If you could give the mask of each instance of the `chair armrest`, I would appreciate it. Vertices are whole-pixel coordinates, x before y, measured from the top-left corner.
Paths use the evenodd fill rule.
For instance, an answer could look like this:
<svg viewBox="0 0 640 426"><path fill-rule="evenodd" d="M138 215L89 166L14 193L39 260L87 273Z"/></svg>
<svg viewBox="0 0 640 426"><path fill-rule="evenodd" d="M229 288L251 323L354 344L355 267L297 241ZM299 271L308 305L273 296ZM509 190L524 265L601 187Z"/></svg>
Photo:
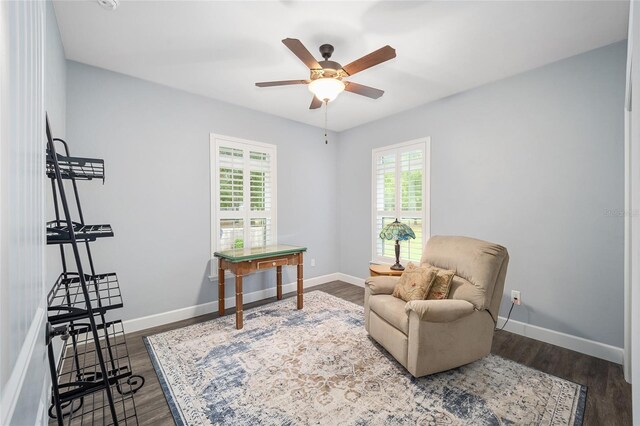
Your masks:
<svg viewBox="0 0 640 426"><path fill-rule="evenodd" d="M372 295L379 294L392 294L399 277L389 276L377 276L373 277L369 277L365 282L365 286L369 288Z"/></svg>
<svg viewBox="0 0 640 426"><path fill-rule="evenodd" d="M409 301L405 306L405 312L409 315L411 311L415 312L422 321L435 322L451 322L469 315L473 313L475 309L473 305L467 301L463 300L457 300L448 299L444 300L419 300Z"/></svg>

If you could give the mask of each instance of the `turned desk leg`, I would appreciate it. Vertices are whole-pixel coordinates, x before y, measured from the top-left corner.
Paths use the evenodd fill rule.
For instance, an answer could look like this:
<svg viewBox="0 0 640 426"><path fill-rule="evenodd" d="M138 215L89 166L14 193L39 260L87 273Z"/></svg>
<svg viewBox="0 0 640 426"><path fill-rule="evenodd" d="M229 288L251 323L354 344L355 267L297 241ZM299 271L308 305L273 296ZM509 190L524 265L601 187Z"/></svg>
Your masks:
<svg viewBox="0 0 640 426"><path fill-rule="evenodd" d="M236 287L236 329L243 329L243 290L243 278L242 274L237 274L235 279Z"/></svg>
<svg viewBox="0 0 640 426"><path fill-rule="evenodd" d="M282 266L278 266L276 267L277 273L277 300L282 300Z"/></svg>
<svg viewBox="0 0 640 426"><path fill-rule="evenodd" d="M220 258L219 263L218 276L219 290L218 294L219 304L219 316L224 316L225 306L224 300L225 296L225 282L224 269L222 269L222 261Z"/></svg>
<svg viewBox="0 0 640 426"><path fill-rule="evenodd" d="M297 268L297 309L303 309L303 254L300 252L299 256Z"/></svg>

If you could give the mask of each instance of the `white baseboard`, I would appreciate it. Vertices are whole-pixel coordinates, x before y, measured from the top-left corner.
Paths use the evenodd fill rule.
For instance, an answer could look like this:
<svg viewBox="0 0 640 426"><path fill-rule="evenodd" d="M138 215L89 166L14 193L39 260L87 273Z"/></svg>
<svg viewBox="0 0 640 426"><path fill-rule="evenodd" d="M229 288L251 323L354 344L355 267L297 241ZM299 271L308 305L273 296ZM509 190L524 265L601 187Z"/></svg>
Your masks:
<svg viewBox="0 0 640 426"><path fill-rule="evenodd" d="M617 347L564 333L518 321L513 320L509 320L504 330L520 335L582 353L619 364L623 364L624 352L623 348ZM498 317L498 327L502 326L507 319L503 317Z"/></svg>
<svg viewBox="0 0 640 426"><path fill-rule="evenodd" d="M507 331L582 353L619 364L623 364L624 350L621 348L579 337L533 325L513 320L510 320L505 329ZM364 287L365 279L341 273L337 273L337 279L344 282L362 287ZM505 318L499 316L499 324L504 324Z"/></svg>
<svg viewBox="0 0 640 426"><path fill-rule="evenodd" d="M336 273L337 277L339 277L335 279L364 288L365 279L349 275L342 273Z"/></svg>
<svg viewBox="0 0 640 426"><path fill-rule="evenodd" d="M139 318L123 321L125 332L130 333L174 322L218 311L218 300L210 302ZM342 274L334 273L311 278L304 279L304 288L307 289L325 283L338 280L347 281L341 278ZM270 288L243 294L243 303L249 303L276 296L276 287ZM283 293L295 291L296 287L296 282L283 284ZM225 308L235 307L235 297L225 298Z"/></svg>
<svg viewBox="0 0 640 426"><path fill-rule="evenodd" d="M35 425L38 426L45 426L49 423L48 410L50 402L49 394L51 387L51 380L49 375L47 374L45 378L41 394Z"/></svg>
<svg viewBox="0 0 640 426"><path fill-rule="evenodd" d="M619 364L623 364L623 349L602 343L586 339L514 320L510 320L504 330L572 350ZM124 321L125 332L130 333L218 311L218 301L207 303ZM333 273L304 280L304 288L309 288L332 281L341 281L364 288L365 279L342 273ZM276 287L266 289L244 294L244 302L249 303L276 296ZM294 291L296 287L296 282L283 285L283 293ZM225 298L225 308L235 307L235 297ZM507 318L499 317L499 327Z"/></svg>

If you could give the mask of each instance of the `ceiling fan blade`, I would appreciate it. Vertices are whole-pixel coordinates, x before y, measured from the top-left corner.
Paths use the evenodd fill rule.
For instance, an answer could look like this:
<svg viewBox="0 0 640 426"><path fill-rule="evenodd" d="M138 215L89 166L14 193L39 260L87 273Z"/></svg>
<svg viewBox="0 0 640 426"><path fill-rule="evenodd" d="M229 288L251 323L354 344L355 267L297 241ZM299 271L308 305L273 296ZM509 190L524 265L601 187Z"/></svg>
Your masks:
<svg viewBox="0 0 640 426"><path fill-rule="evenodd" d="M323 103L322 101L317 98L318 97L313 96L312 101L310 105L309 109L317 109L321 107Z"/></svg>
<svg viewBox="0 0 640 426"><path fill-rule="evenodd" d="M382 90L352 82L345 82L345 91L351 92L360 95L368 97L373 99L377 99L381 97L385 92Z"/></svg>
<svg viewBox="0 0 640 426"><path fill-rule="evenodd" d="M283 44L289 48L309 69L322 69L322 68L314 57L298 39L287 38L282 40Z"/></svg>
<svg viewBox="0 0 640 426"><path fill-rule="evenodd" d="M307 84L311 81L307 80L285 80L283 81L258 82L254 84L257 85L255 86L262 87L281 86L285 85L306 84Z"/></svg>
<svg viewBox="0 0 640 426"><path fill-rule="evenodd" d="M387 45L350 63L342 68L345 73L350 76L374 66L396 57L395 49Z"/></svg>

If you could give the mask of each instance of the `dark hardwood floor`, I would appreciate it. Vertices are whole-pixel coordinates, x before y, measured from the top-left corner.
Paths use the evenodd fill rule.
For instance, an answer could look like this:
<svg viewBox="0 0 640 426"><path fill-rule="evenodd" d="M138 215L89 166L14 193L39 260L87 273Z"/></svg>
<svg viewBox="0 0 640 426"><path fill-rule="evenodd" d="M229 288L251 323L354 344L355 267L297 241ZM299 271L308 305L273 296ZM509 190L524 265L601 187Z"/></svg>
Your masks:
<svg viewBox="0 0 640 426"><path fill-rule="evenodd" d="M624 380L622 366L586 355L504 331L495 333L492 350L493 353L562 378L588 386L586 409L584 420L584 425L631 425L631 386ZM126 335L134 374L144 375L146 382L144 386L136 395L135 399L139 422L143 425L174 425L172 417L143 342L143 336L161 332L216 318L216 313L174 323ZM337 281L314 287L308 291L321 290L349 301L362 305L364 301L364 288ZM245 305L246 309L275 301L276 297ZM289 293L283 297L292 297L295 293ZM234 312L230 308L226 314Z"/></svg>

